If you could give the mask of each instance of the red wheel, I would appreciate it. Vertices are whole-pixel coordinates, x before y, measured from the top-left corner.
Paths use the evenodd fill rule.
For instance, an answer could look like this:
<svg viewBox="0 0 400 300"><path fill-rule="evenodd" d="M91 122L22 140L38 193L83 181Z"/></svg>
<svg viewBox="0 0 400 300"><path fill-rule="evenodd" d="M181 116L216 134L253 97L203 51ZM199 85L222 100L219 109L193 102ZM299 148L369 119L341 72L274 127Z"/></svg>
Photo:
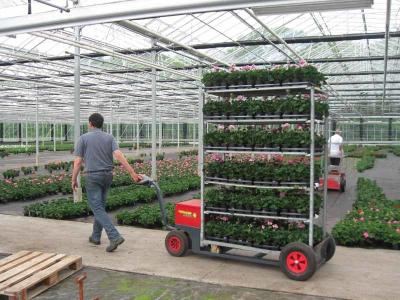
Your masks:
<svg viewBox="0 0 400 300"><path fill-rule="evenodd" d="M307 245L303 243L296 242L286 245L282 250L280 256L280 265L281 269L289 278L300 281L304 281L308 279L315 273L317 266L316 259L316 255L313 249Z"/></svg>
<svg viewBox="0 0 400 300"><path fill-rule="evenodd" d="M169 232L165 240L165 245L167 250L170 255L179 257L180 256L184 256L189 248L189 240L185 233L181 231L174 230L174 231Z"/></svg>
<svg viewBox="0 0 400 300"><path fill-rule="evenodd" d="M297 251L292 251L294 252L290 252L286 259L286 267L292 272L298 274L304 273L307 269L308 265L308 260L306 256L302 253Z"/></svg>

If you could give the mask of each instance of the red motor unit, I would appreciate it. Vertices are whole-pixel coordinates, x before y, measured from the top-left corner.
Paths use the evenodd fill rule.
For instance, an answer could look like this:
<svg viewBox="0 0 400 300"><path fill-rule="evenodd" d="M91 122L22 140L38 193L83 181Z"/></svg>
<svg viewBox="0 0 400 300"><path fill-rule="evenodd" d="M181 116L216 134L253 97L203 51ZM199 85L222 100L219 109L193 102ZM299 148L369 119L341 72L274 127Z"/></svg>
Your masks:
<svg viewBox="0 0 400 300"><path fill-rule="evenodd" d="M200 229L201 225L201 199L193 199L187 201L181 202L176 204L175 209L175 224L178 225L190 227Z"/></svg>

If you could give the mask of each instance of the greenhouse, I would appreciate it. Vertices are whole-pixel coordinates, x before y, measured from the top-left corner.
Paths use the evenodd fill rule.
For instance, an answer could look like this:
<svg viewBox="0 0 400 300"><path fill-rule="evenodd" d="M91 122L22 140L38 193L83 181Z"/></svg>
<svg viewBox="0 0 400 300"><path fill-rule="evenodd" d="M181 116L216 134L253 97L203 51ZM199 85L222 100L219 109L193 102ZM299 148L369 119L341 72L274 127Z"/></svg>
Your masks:
<svg viewBox="0 0 400 300"><path fill-rule="evenodd" d="M397 184L400 173L400 2L389 0L256 0L252 1L188 0L167 1L151 0L0 0L0 237L0 299L224 299L399 299L400 289L397 284L400 254L400 198Z"/></svg>

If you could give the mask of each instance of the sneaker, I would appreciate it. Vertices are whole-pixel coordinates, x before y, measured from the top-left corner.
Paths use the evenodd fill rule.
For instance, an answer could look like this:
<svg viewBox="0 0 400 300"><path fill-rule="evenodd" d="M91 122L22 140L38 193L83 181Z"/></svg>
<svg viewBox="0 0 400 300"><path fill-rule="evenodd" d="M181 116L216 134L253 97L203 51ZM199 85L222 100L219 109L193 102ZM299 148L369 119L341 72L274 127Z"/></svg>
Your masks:
<svg viewBox="0 0 400 300"><path fill-rule="evenodd" d="M123 243L125 241L123 237L120 237L115 240L111 240L110 243L110 244L106 249L107 252L112 252L117 249L117 247Z"/></svg>
<svg viewBox="0 0 400 300"><path fill-rule="evenodd" d="M90 235L89 240L89 242L95 245L99 245L102 243L99 241L94 240Z"/></svg>

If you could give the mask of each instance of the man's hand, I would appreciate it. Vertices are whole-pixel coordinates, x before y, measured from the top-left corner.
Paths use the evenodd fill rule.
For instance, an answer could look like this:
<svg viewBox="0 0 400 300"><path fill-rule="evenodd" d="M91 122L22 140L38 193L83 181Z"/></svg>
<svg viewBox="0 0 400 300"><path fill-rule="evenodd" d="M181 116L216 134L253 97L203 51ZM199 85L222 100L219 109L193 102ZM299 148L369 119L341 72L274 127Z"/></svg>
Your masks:
<svg viewBox="0 0 400 300"><path fill-rule="evenodd" d="M131 174L130 174L133 181L136 182L140 182L142 180L142 176L138 174L134 173L133 173Z"/></svg>
<svg viewBox="0 0 400 300"><path fill-rule="evenodd" d="M73 191L77 191L76 190L79 186L78 185L78 181L76 180L72 180L72 182L71 186Z"/></svg>

